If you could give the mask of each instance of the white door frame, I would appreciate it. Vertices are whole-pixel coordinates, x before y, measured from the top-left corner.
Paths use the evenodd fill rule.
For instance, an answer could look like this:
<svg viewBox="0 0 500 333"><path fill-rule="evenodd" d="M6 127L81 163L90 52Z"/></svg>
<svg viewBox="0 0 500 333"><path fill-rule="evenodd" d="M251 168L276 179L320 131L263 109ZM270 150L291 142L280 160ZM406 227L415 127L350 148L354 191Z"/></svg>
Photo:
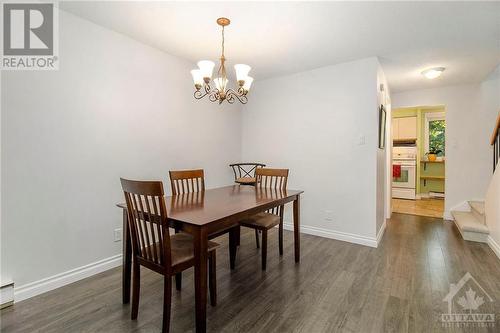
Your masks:
<svg viewBox="0 0 500 333"><path fill-rule="evenodd" d="M392 108L389 95L386 98L386 132L385 130L386 136L385 155L387 170L386 168L385 200L385 219L391 218L392 214L392 152L393 148L392 135Z"/></svg>

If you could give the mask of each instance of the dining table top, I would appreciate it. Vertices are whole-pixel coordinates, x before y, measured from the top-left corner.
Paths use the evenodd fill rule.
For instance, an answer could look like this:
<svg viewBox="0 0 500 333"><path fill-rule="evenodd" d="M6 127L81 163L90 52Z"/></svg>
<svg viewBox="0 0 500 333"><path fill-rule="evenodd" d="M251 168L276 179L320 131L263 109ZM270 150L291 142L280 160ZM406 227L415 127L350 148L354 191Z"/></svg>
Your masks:
<svg viewBox="0 0 500 333"><path fill-rule="evenodd" d="M265 209L269 205L274 205L278 202L286 203L292 200L304 191L296 190L263 188L251 186L233 185L221 187L197 192L174 195L165 197L165 201L167 210L167 215L169 219L200 226L225 219L233 215L248 211L259 210ZM122 208L126 208L125 202L117 205Z"/></svg>

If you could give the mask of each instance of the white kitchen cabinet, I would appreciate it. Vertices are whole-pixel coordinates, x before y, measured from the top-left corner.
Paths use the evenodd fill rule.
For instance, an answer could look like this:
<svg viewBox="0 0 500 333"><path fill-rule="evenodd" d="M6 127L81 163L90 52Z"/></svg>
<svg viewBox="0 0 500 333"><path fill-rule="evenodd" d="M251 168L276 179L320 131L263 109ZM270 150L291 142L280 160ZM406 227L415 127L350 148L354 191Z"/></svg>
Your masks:
<svg viewBox="0 0 500 333"><path fill-rule="evenodd" d="M404 117L402 118L393 118L392 122L392 126L393 140L402 140L417 139L417 117Z"/></svg>

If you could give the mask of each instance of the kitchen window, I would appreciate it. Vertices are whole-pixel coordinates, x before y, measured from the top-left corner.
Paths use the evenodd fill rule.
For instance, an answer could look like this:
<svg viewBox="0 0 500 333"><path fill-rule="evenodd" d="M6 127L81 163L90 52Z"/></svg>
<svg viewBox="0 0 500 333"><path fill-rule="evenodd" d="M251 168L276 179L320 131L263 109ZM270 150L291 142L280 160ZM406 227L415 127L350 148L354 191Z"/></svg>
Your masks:
<svg viewBox="0 0 500 333"><path fill-rule="evenodd" d="M445 112L438 112L436 113L425 113L425 130L424 134L425 144L425 153L429 153L429 148L432 147L436 149L442 151L437 156L445 156L445 130L446 126L445 119Z"/></svg>

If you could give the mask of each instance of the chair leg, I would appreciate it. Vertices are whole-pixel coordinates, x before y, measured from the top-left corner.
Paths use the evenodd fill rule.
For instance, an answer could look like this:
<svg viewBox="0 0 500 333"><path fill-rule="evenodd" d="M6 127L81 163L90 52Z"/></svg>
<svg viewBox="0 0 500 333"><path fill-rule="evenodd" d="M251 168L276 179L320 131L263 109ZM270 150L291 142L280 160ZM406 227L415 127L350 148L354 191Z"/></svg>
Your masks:
<svg viewBox="0 0 500 333"><path fill-rule="evenodd" d="M139 300L140 292L140 266L134 259L133 266L133 275L132 296L132 306L131 319L133 320L137 319L138 315Z"/></svg>
<svg viewBox="0 0 500 333"><path fill-rule="evenodd" d="M172 277L169 275L165 275L164 278L164 297L163 312L162 333L168 333L169 331L170 324L171 308L172 286Z"/></svg>
<svg viewBox="0 0 500 333"><path fill-rule="evenodd" d="M240 242L241 228L239 225L237 228L236 226L236 245L239 246L240 246Z"/></svg>
<svg viewBox="0 0 500 333"><path fill-rule="evenodd" d="M257 248L260 248L259 241L259 233L257 229L255 229L255 233L256 245Z"/></svg>
<svg viewBox="0 0 500 333"><path fill-rule="evenodd" d="M283 255L283 222L280 222L279 227L279 254L282 255Z"/></svg>
<svg viewBox="0 0 500 333"><path fill-rule="evenodd" d="M210 299L210 303L213 307L217 305L217 298L216 277L216 251L211 251L209 255L209 287Z"/></svg>
<svg viewBox="0 0 500 333"><path fill-rule="evenodd" d="M229 231L229 241L230 269L234 269L235 267L235 263L237 248L237 230L234 228Z"/></svg>
<svg viewBox="0 0 500 333"><path fill-rule="evenodd" d="M180 291L182 288L182 272L175 274L176 288L176 290Z"/></svg>
<svg viewBox="0 0 500 333"><path fill-rule="evenodd" d="M261 249L262 255L262 270L266 270L267 254L267 230L262 230L262 251Z"/></svg>

